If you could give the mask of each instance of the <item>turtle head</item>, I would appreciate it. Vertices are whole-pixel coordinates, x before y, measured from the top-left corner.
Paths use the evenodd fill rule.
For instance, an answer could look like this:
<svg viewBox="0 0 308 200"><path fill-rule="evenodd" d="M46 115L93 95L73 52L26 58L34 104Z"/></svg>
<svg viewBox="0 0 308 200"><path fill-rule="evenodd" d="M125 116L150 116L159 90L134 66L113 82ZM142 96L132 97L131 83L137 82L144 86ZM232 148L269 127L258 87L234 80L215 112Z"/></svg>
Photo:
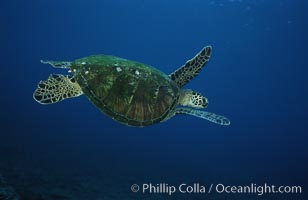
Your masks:
<svg viewBox="0 0 308 200"><path fill-rule="evenodd" d="M202 95L201 93L190 90L183 90L180 95L179 100L179 104L183 106L187 106L195 108L205 108L208 106L208 102L207 98Z"/></svg>

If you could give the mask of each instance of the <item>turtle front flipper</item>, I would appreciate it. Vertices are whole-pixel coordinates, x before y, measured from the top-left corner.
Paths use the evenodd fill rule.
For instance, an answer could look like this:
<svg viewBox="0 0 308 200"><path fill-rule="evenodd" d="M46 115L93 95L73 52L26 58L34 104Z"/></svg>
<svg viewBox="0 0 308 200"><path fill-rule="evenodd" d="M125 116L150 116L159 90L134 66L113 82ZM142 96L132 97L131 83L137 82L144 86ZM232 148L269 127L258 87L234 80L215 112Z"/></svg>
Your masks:
<svg viewBox="0 0 308 200"><path fill-rule="evenodd" d="M69 69L71 65L71 62L65 61L48 61L40 60L41 63L45 64L49 64L53 67L56 68L60 68Z"/></svg>
<svg viewBox="0 0 308 200"><path fill-rule="evenodd" d="M208 112L199 110L195 110L191 108L176 108L174 112L176 114L185 114L195 116L200 118L205 119L214 123L222 125L230 125L230 123L231 123L229 119L223 116L217 115L213 113Z"/></svg>
<svg viewBox="0 0 308 200"><path fill-rule="evenodd" d="M201 70L208 62L211 56L212 51L212 47L210 46L206 46L193 58L192 59L187 61L185 64L169 75L169 76L172 80L176 82L177 86L181 88L191 80L197 76Z"/></svg>
<svg viewBox="0 0 308 200"><path fill-rule="evenodd" d="M65 99L79 96L83 94L83 93L79 85L74 79L73 77L61 75L62 74L51 74L47 80L45 81L40 81L33 95L33 97L38 103L45 104L49 104L56 103Z"/></svg>

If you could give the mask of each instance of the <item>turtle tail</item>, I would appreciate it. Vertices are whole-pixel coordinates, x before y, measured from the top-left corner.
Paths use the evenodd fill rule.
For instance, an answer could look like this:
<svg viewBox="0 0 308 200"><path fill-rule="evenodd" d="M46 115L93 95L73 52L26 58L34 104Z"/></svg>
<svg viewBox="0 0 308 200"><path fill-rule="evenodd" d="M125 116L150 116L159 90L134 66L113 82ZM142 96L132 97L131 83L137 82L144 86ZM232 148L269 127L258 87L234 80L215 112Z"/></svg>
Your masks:
<svg viewBox="0 0 308 200"><path fill-rule="evenodd" d="M74 79L73 77L61 75L62 74L51 74L48 79L44 81L40 81L33 95L33 97L38 103L43 104L50 104L59 102L65 99L70 98L76 97L82 95L83 93L79 85Z"/></svg>

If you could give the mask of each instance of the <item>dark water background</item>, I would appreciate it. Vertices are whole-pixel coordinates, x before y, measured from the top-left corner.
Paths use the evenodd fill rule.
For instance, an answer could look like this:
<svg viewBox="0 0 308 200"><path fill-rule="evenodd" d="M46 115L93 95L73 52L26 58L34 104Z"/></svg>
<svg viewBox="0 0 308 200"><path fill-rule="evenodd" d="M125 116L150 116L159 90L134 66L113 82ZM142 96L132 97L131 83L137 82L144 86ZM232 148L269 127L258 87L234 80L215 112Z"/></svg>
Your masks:
<svg viewBox="0 0 308 200"><path fill-rule="evenodd" d="M307 186L308 77L307 53L308 37L308 2L303 0L251 0L215 1L199 0L183 1L161 0L153 1L133 0L95 1L65 0L45 1L33 0L23 1L14 0L1 3L0 11L1 29L0 33L1 53L1 89L0 172L24 199L72 199L96 200L101 199L283 199L304 199L304 195L228 195L222 194L200 195L144 195L131 193L130 186L134 183L165 183L174 184L199 182L206 185L218 183L233 185L247 185L251 183L283 185L301 185L307 193ZM213 53L210 62L200 75L186 86L204 93L211 102L206 110L227 116L232 122L230 127L222 127L191 116L177 116L167 122L141 129L124 126L101 114L85 97L75 98L50 106L39 105L31 97L38 81L45 79L52 73L66 73L66 71L54 69L47 65L40 64L39 59L70 60L93 54L110 54L150 64L169 74L207 45L213 45Z"/></svg>

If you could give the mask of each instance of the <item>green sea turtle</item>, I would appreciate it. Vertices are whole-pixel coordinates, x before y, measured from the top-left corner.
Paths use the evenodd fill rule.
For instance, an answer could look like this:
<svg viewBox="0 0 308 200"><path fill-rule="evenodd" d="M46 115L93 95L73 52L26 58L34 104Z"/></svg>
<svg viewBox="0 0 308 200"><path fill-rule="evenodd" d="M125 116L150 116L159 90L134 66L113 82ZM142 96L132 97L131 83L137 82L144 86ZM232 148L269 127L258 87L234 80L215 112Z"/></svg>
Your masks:
<svg viewBox="0 0 308 200"><path fill-rule="evenodd" d="M95 55L78 59L72 62L56 61L41 61L42 63L51 65L56 68L60 68L69 69L73 76L57 74L51 74L47 80L39 82L38 86L33 95L34 99L41 104L49 104L56 103L65 99L79 96L84 94L98 109L116 121L131 126L142 127L165 121L178 114L187 114L202 118L221 125L229 125L230 121L225 117L196 109L206 108L208 104L208 100L198 92L181 88L200 73L202 68L208 63L212 50L212 46L206 46L197 55L175 71L168 75L148 65L141 63L113 56L105 55Z"/></svg>

